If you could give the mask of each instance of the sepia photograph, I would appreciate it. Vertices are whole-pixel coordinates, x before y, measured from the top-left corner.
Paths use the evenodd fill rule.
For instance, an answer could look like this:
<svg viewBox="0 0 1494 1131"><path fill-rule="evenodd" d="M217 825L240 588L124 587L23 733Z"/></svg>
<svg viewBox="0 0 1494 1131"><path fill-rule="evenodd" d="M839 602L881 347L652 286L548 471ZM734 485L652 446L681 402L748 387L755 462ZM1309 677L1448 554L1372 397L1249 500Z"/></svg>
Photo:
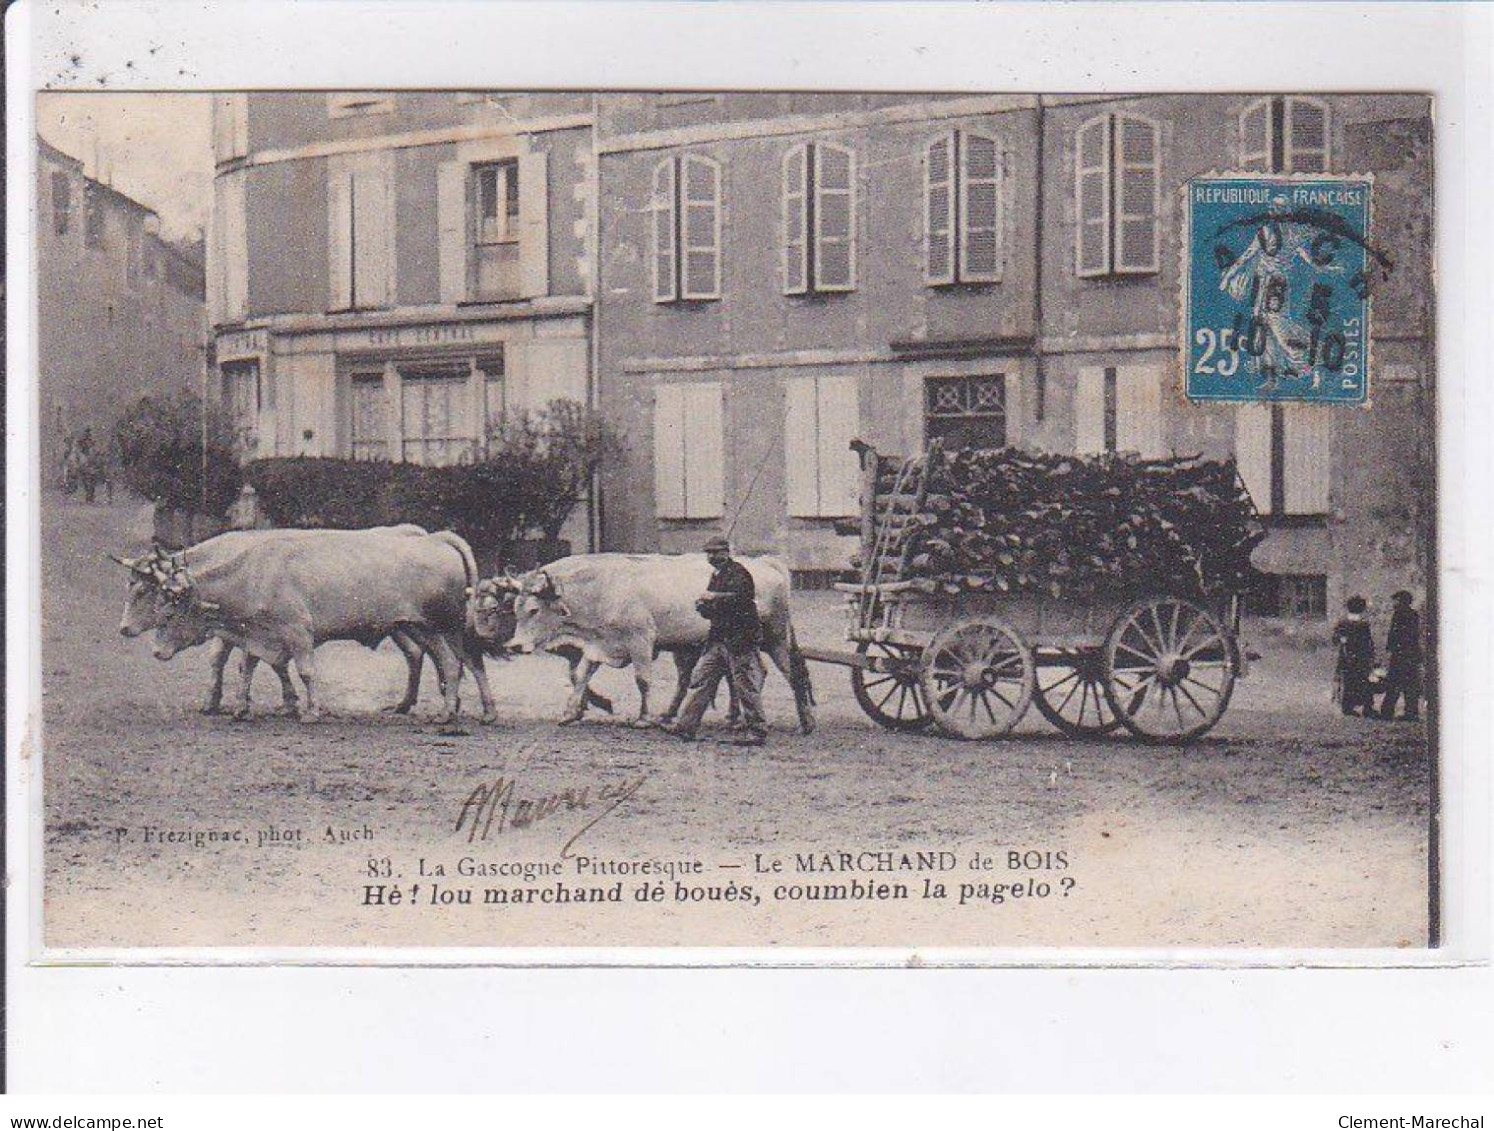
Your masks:
<svg viewBox="0 0 1494 1131"><path fill-rule="evenodd" d="M1325 93L1100 94L577 90L42 91L36 96L35 196L44 846L42 936L48 953L186 948L484 948L751 947L1432 949L1439 939L1436 839L1438 660L1434 100L1424 93Z"/></svg>

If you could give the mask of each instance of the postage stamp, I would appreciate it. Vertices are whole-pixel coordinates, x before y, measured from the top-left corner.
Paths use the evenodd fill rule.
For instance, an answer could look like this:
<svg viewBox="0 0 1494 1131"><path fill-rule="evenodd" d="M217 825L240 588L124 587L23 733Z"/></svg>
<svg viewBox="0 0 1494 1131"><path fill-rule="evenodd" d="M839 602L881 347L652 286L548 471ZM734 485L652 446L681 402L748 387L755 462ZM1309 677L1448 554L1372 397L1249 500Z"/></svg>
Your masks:
<svg viewBox="0 0 1494 1131"><path fill-rule="evenodd" d="M1371 176L1264 176L1251 174L1200 177L1186 185L1183 304L1186 392L1189 399L1217 401L1294 401L1362 405L1368 401L1371 290L1375 279L1389 272L1390 258L1368 242L1373 184Z"/></svg>

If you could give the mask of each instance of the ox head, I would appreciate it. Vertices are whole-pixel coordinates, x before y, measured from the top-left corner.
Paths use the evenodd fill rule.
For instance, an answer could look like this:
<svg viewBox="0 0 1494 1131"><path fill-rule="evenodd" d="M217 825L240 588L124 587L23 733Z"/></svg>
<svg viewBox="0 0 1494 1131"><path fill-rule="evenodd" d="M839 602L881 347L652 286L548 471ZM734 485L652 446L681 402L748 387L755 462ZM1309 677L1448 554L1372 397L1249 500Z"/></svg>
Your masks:
<svg viewBox="0 0 1494 1131"><path fill-rule="evenodd" d="M543 568L512 580L518 587L514 595L514 629L505 647L511 652L529 653L542 649L564 634L571 611L561 597L552 577Z"/></svg>
<svg viewBox="0 0 1494 1131"><path fill-rule="evenodd" d="M486 642L507 641L514 627L514 605L521 588L521 580L510 572L482 580L476 586L467 588L473 628L479 638Z"/></svg>
<svg viewBox="0 0 1494 1131"><path fill-rule="evenodd" d="M107 556L130 571L127 601L120 625L121 635L134 637L155 629L154 655L161 660L169 659L181 650L205 642L210 634L212 616L217 610L216 605L200 599L187 571L184 554L168 552L158 544L147 554L131 559Z"/></svg>

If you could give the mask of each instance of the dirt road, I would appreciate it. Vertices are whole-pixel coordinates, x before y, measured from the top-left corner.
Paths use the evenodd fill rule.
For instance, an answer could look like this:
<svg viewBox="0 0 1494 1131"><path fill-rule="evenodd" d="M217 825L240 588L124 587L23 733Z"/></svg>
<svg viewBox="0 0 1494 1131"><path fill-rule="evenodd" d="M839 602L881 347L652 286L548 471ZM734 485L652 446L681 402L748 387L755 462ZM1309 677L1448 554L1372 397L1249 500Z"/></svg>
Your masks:
<svg viewBox="0 0 1494 1131"><path fill-rule="evenodd" d="M552 725L566 693L562 662L536 657L489 665L503 722L442 735L431 718L440 702L429 675L416 719L381 713L400 696L405 670L398 652L331 644L318 653L331 718L311 726L270 714L280 701L273 677L261 667L254 719L241 723L197 713L207 685L206 648L157 663L146 641L119 637L125 578L100 555L139 547L145 531L139 506L92 507L51 495L43 502L43 606L46 942L50 946L737 945L1422 946L1427 936L1428 741L1421 726L1341 718L1329 702L1323 654L1275 648L1255 666L1216 732L1187 750L1061 739L1034 717L1010 740L979 745L880 731L854 705L845 670L816 665L820 726L810 738L798 735L785 682L769 674L770 745L748 753L710 741L688 746L603 716L563 730ZM841 639L836 598L805 593L798 612L801 639L826 647ZM629 674L606 672L597 685L629 713L638 701Z"/></svg>

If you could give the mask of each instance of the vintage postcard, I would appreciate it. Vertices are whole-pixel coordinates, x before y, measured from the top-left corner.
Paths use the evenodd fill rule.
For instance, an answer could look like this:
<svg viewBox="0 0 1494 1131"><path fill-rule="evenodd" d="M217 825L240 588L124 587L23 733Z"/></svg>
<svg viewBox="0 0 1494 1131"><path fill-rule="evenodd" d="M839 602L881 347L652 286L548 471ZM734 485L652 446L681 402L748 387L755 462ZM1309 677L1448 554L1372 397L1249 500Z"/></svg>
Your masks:
<svg viewBox="0 0 1494 1131"><path fill-rule="evenodd" d="M707 948L893 948L970 953L1272 948L1353 953L1437 947L1439 663L1435 106L1429 94L1316 91L1140 94L394 89L39 92L36 98L34 202L41 622L42 955L343 951L472 948L498 963L539 947L669 955Z"/></svg>

